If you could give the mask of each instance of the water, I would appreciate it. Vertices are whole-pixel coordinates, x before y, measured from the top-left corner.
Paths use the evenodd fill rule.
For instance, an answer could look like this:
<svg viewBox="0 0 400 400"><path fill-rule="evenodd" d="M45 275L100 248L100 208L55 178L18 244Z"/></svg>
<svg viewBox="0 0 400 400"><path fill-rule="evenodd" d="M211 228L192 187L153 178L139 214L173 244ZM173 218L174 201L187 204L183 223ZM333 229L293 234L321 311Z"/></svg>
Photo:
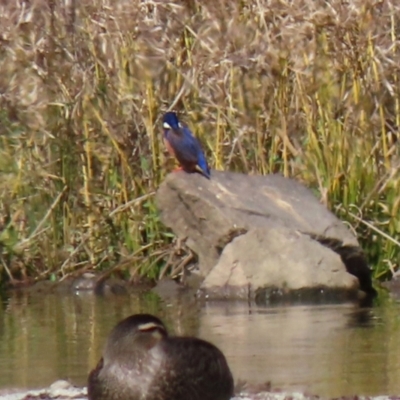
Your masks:
<svg viewBox="0 0 400 400"><path fill-rule="evenodd" d="M263 308L240 303L211 303L201 307L191 299L162 301L154 294L105 297L99 297L89 294L25 294L13 295L0 305L0 388L38 388L47 386L58 379L67 379L77 385L85 386L87 374L99 359L104 341L112 327L121 319L135 312L149 312L160 316L171 330L178 334L196 335L212 342L221 348L226 355L236 380L240 379L255 384L271 381L272 387L290 391L298 390L322 396L400 394L400 305L395 303L369 309L361 309L352 304L320 306L286 306Z"/></svg>

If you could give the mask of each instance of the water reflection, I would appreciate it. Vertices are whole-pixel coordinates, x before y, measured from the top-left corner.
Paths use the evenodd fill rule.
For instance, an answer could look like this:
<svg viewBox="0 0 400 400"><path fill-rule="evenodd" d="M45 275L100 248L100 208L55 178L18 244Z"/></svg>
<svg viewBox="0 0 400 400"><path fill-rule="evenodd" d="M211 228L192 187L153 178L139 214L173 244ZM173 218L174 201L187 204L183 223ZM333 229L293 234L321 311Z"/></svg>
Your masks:
<svg viewBox="0 0 400 400"><path fill-rule="evenodd" d="M137 312L150 312L162 318L170 329L178 334L196 335L211 341L224 351L236 378L244 379L254 384L272 381L272 387L287 390L299 390L330 397L355 394L375 395L400 393L400 331L399 304L371 309L361 309L352 304L324 306L304 306L260 308L241 303L210 303L201 308L191 297L179 301L172 299L162 302L156 294L103 297L98 297L88 293L39 295L25 293L11 296L0 308L0 388L33 388L47 386L59 378L68 379L78 385L85 385L88 371L96 364L106 337L113 326L124 317Z"/></svg>
<svg viewBox="0 0 400 400"><path fill-rule="evenodd" d="M256 309L249 313L245 308L238 307L233 311L224 305L214 306L205 308L201 321L200 336L206 337L219 345L228 357L236 376L256 383L261 383L270 380L273 386L288 390L300 390L325 396L335 396L357 394L373 395L382 394L395 394L400 392L400 344L398 311L391 312L387 309L360 309L352 305L279 307L270 309Z"/></svg>

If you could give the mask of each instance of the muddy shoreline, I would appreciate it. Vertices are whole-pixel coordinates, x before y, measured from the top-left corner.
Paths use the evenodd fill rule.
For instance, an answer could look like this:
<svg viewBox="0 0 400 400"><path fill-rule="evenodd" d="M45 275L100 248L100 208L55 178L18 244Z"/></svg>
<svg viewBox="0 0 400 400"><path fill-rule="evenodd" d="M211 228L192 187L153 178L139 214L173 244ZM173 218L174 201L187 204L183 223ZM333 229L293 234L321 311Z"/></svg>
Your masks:
<svg viewBox="0 0 400 400"><path fill-rule="evenodd" d="M12 389L0 390L0 400L51 400L55 399L60 400L87 400L87 391L86 387L81 388L73 386L69 381L60 380L55 382L47 388L32 390L26 390ZM324 397L298 392L287 392L276 390L264 391L256 393L248 393L245 391L235 395L231 400L309 400L326 399ZM347 400L393 400L400 399L400 396L389 396L385 395L379 396L355 396L345 396L333 399Z"/></svg>

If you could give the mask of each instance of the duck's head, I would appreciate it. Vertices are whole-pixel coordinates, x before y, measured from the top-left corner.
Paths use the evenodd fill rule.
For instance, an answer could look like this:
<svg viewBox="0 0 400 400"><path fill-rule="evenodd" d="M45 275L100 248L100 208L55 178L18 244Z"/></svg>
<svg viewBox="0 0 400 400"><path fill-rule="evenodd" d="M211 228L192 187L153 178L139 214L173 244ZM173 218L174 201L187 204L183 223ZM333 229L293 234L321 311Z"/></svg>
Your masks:
<svg viewBox="0 0 400 400"><path fill-rule="evenodd" d="M112 363L131 358L133 354L147 351L168 335L165 325L156 317L149 314L135 314L123 320L116 325L111 332L107 340L103 355L104 363Z"/></svg>

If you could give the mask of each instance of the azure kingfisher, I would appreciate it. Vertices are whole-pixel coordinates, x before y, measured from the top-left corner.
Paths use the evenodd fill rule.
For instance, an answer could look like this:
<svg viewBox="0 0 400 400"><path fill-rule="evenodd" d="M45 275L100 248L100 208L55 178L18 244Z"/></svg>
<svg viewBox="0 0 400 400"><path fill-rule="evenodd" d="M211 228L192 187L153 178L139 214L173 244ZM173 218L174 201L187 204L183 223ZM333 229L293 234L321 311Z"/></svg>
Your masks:
<svg viewBox="0 0 400 400"><path fill-rule="evenodd" d="M181 125L175 112L167 112L163 118L164 139L168 152L176 158L185 172L199 172L208 179L210 179L210 171L204 154L199 141L192 133L188 127Z"/></svg>

